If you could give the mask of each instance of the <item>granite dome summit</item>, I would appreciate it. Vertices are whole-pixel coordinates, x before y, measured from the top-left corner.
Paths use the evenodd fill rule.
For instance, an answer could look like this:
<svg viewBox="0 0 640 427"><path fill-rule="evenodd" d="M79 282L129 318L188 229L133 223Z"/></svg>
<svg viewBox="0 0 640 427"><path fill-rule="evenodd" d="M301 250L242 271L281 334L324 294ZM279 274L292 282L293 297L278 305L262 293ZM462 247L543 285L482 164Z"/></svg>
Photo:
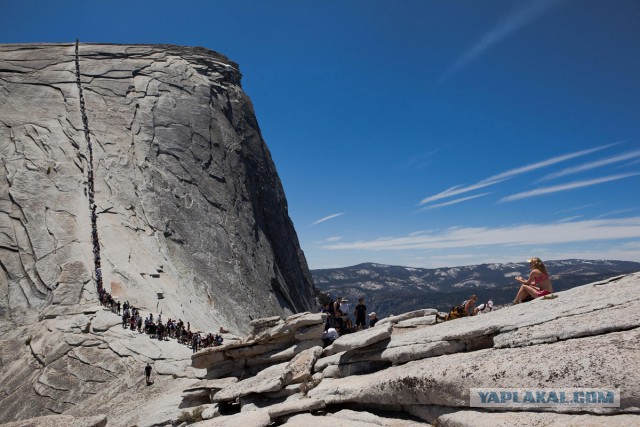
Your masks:
<svg viewBox="0 0 640 427"><path fill-rule="evenodd" d="M267 146L262 138L250 99L242 90L238 66L224 56L203 48L160 45L79 44L77 59L93 158L91 168L81 115L74 44L30 44L0 45L0 228L0 320L14 324L31 324L42 318L59 315L96 300L96 273L92 253L91 222L88 198L88 170L93 170L97 227L104 287L121 300L168 317L188 319L199 329L223 327L245 333L252 318L287 314L312 309L314 299L312 279L287 210L286 198Z"/></svg>

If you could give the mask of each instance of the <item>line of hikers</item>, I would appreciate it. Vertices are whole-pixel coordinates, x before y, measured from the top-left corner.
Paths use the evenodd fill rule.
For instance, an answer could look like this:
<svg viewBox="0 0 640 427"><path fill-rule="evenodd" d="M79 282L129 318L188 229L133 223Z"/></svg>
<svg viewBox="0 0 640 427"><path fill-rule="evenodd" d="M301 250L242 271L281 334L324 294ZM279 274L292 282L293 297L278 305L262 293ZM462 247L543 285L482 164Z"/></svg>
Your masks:
<svg viewBox="0 0 640 427"><path fill-rule="evenodd" d="M203 348L222 345L224 338L219 334L228 332L221 328L219 333L215 334L209 333L192 332L189 321L185 324L181 319L176 320L169 318L164 324L162 321L162 315L160 313L155 320L152 312L149 316L143 319L139 310L131 305L127 301L123 304L116 300L107 292L102 288L99 290L100 300L103 305L109 308L114 313L122 316L122 327L140 333L145 333L152 339L157 339L160 341L166 341L170 338L176 339L180 343L191 347L194 353Z"/></svg>
<svg viewBox="0 0 640 427"><path fill-rule="evenodd" d="M93 152L85 106L85 102L82 88L79 61L79 42L76 40L75 51L76 84L78 88L80 108L84 134L88 152L87 177L87 185L86 194L88 197L91 221L93 253L94 259L94 266L96 281L96 286L99 292L103 287L103 280L101 268L101 263L99 239L97 227L97 218L95 198L95 191L93 159Z"/></svg>
<svg viewBox="0 0 640 427"><path fill-rule="evenodd" d="M117 301L104 289L101 265L101 254L97 224L97 216L95 198L95 190L93 156L93 150L80 75L79 56L79 40L76 40L75 53L76 82L79 93L80 111L83 125L83 129L88 152L86 197L88 197L90 213L92 247L96 284L99 300L103 305L109 307L111 311L120 315L122 307L123 328L129 328L140 333L144 332L152 338L156 337L160 340L166 340L170 337L175 338L180 342L191 346L194 352L201 348L222 344L224 338L219 334L210 334L191 333L189 321L185 327L184 322L170 319L164 325L161 321L161 314L158 315L157 324L153 319L153 314L150 313L148 318L143 321L138 309L129 306L128 302L124 302L124 307ZM220 333L227 332L220 327Z"/></svg>

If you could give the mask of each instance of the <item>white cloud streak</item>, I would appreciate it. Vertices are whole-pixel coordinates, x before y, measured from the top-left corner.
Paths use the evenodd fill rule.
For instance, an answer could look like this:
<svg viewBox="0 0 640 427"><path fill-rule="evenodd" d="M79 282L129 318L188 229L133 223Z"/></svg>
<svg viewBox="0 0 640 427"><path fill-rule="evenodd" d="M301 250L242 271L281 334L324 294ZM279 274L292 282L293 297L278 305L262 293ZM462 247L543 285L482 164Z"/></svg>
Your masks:
<svg viewBox="0 0 640 427"><path fill-rule="evenodd" d="M617 141L616 143L608 144L555 157L521 167L505 171L482 180L475 184L464 186L459 185L450 188L442 192L423 199L419 202L419 206L423 206L428 203L490 186L494 185L518 175L529 172L568 160L578 157L587 155L622 143Z"/></svg>
<svg viewBox="0 0 640 427"><path fill-rule="evenodd" d="M452 75L467 66L479 57L490 48L541 16L551 8L556 2L549 0L534 0L526 3L519 3L518 7L502 21L497 24L489 31L482 36L478 42L460 56L456 62L448 68L439 80L440 84Z"/></svg>
<svg viewBox="0 0 640 427"><path fill-rule="evenodd" d="M312 226L315 225L319 224L332 219L336 218L345 214L345 212L341 212L343 213L336 213L322 218L316 221L311 224Z"/></svg>
<svg viewBox="0 0 640 427"><path fill-rule="evenodd" d="M463 202L491 194L491 192L485 192L487 193L483 193L466 197L453 200L446 202L436 204L427 206L421 209L422 210L428 210L447 206Z"/></svg>
<svg viewBox="0 0 640 427"><path fill-rule="evenodd" d="M563 213L573 212L586 209L597 205L596 203L591 203L593 204L587 204L557 211L552 215L565 214Z"/></svg>
<svg viewBox="0 0 640 427"><path fill-rule="evenodd" d="M596 219L605 218L607 217L618 216L622 214L626 214L639 210L636 208L626 208L628 209L623 209L612 211L605 213L599 215L594 218Z"/></svg>
<svg viewBox="0 0 640 427"><path fill-rule="evenodd" d="M577 181L560 185L540 188L529 191L518 193L502 198L499 202L509 202L558 192L571 190L595 185L627 178L634 176L640 175L640 173L630 173L626 174L620 174L589 180Z"/></svg>
<svg viewBox="0 0 640 427"><path fill-rule="evenodd" d="M439 250L455 248L466 248L476 246L509 245L546 245L590 241L640 238L640 216L636 217L580 221L545 224L524 224L498 228L462 227L450 228L442 232L423 235L375 239L368 241L346 242L323 246L323 249L332 250L386 251L418 250L430 249Z"/></svg>
<svg viewBox="0 0 640 427"><path fill-rule="evenodd" d="M632 152L622 154L577 166L568 168L558 172L550 174L537 181L542 182L561 177L582 172L615 163L633 159L640 156L640 149Z"/></svg>
<svg viewBox="0 0 640 427"><path fill-rule="evenodd" d="M486 182L487 180L482 181L478 183L468 186L459 186L453 187L435 195L423 199L419 202L419 206L423 206L428 203L439 200L465 193L493 185L505 180L503 179L490 182Z"/></svg>

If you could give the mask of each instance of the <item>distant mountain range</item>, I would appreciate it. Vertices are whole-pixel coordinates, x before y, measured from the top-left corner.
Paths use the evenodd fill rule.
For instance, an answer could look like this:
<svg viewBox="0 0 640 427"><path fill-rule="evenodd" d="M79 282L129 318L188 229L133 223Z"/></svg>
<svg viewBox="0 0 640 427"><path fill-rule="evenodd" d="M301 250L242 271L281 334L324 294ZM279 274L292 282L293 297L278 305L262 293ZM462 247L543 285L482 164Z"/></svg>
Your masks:
<svg viewBox="0 0 640 427"><path fill-rule="evenodd" d="M364 297L368 310L377 312L379 318L392 314L396 314L424 308L436 308L442 311L447 311L454 305L458 304L473 294L478 295L480 304L491 298L496 305L512 303L519 286L514 277L520 275L527 277L530 271L527 263L485 264L446 268L428 269L386 265L371 263L366 263L342 268L311 270L317 289L330 294L333 299L340 296L346 297L351 305L351 315L359 297ZM569 259L571 260L545 261L555 291L560 291L619 275L640 271L640 263L623 261Z"/></svg>

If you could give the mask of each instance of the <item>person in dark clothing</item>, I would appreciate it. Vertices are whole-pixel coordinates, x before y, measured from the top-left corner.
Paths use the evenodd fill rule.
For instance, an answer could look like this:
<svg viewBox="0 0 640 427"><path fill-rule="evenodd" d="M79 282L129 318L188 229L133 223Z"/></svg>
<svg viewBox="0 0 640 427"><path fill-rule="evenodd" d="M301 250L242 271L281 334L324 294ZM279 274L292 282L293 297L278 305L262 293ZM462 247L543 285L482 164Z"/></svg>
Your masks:
<svg viewBox="0 0 640 427"><path fill-rule="evenodd" d="M197 338L198 338L197 334L193 334L192 339L192 347L193 353L197 352L198 350L198 342Z"/></svg>
<svg viewBox="0 0 640 427"><path fill-rule="evenodd" d="M359 329L366 329L366 305L364 305L364 298L361 298L358 300L359 304L355 306L354 313L356 320L356 327Z"/></svg>
<svg viewBox="0 0 640 427"><path fill-rule="evenodd" d="M144 370L145 372L146 382L148 386L151 382L150 377L152 369L152 368L148 362Z"/></svg>
<svg viewBox="0 0 640 427"><path fill-rule="evenodd" d="M375 312L371 312L369 315L370 318L369 323L369 327L371 328L375 326L375 325L378 321L378 319Z"/></svg>
<svg viewBox="0 0 640 427"><path fill-rule="evenodd" d="M157 326L157 339L161 341L163 340L164 325L160 322L159 322Z"/></svg>

